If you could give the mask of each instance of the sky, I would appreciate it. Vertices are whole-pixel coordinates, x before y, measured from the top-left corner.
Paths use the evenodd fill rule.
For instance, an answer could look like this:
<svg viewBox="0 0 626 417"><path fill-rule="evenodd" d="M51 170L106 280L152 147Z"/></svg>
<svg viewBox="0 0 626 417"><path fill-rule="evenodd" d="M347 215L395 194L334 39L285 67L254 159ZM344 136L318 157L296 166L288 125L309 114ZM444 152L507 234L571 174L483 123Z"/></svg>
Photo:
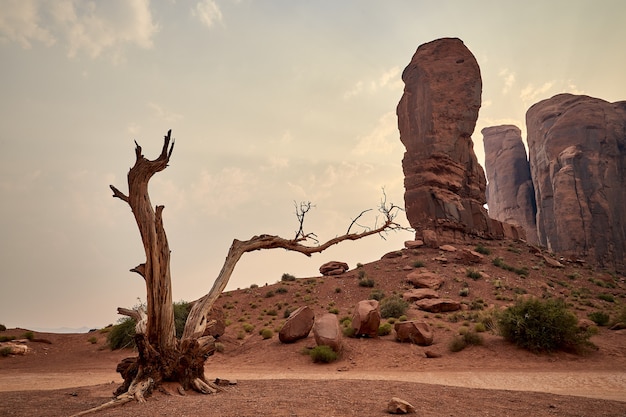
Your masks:
<svg viewBox="0 0 626 417"><path fill-rule="evenodd" d="M459 37L474 54L481 69L483 84L482 105L473 138L478 159L483 162L482 127L512 123L524 130L525 111L534 103L562 92L588 95L611 101L626 100L626 54L624 50L626 3L620 0L485 1L255 0L0 0L0 324L31 329L94 328L117 322L116 307L130 307L146 299L142 277L128 271L146 259L136 224L127 204L111 196L110 183L127 192L126 174L134 162L134 139L149 160L158 157L164 136L170 128L176 144L168 168L151 179L150 194L153 204L165 205L164 222L170 245L174 300L192 301L208 292L222 265L231 241L268 233L293 238L298 228L293 202L310 201L316 207L307 215L305 229L323 241L344 233L358 212L378 206L384 193L388 202L403 206L402 144L399 139L395 109L403 90L401 74L419 45L443 37ZM334 259L350 264L373 262L414 237L407 231L345 243L310 258L281 250L244 254L226 289L276 283L285 272L301 277L317 276L319 265ZM361 223L376 225L375 209ZM403 214L396 219L408 226Z"/></svg>

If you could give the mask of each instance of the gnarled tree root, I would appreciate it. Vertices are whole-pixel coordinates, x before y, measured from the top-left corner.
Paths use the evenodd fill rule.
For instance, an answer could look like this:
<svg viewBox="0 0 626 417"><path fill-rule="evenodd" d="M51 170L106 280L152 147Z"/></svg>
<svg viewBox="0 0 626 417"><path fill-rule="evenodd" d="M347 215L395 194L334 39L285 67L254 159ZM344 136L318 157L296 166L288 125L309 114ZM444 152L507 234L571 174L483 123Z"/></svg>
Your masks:
<svg viewBox="0 0 626 417"><path fill-rule="evenodd" d="M146 379L132 384L131 385L127 392L117 396L113 400L101 405L81 412L73 415L70 417L76 417L89 414L106 409L122 405L131 401L146 402L145 397L151 393L154 386L154 381L151 377Z"/></svg>

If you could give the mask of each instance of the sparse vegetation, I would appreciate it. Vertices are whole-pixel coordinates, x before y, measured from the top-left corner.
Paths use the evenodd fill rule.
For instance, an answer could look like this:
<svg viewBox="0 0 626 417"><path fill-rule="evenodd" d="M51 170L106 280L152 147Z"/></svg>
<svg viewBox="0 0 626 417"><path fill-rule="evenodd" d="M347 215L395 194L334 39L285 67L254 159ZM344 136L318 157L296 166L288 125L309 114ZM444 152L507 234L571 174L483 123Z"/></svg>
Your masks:
<svg viewBox="0 0 626 417"><path fill-rule="evenodd" d="M118 320L118 324L112 326L111 330L107 335L107 343L112 350L127 348L135 346L134 335L135 337L135 328L136 324L135 320L129 317L124 317Z"/></svg>
<svg viewBox="0 0 626 417"><path fill-rule="evenodd" d="M464 349L470 345L483 345L484 341L483 336L475 332L468 330L454 337L451 341L449 345L449 350L452 352L458 352Z"/></svg>
<svg viewBox="0 0 626 417"><path fill-rule="evenodd" d="M588 314L589 319L591 320L599 326L605 326L609 323L610 319L610 317L607 313L599 311L595 311Z"/></svg>
<svg viewBox="0 0 626 417"><path fill-rule="evenodd" d="M459 292L459 296L463 297L467 297L469 294L469 288L467 287L462 287Z"/></svg>
<svg viewBox="0 0 626 417"><path fill-rule="evenodd" d="M474 250L479 253L485 255L489 255L491 254L491 250L481 244L480 244L476 246Z"/></svg>
<svg viewBox="0 0 626 417"><path fill-rule="evenodd" d="M380 304L380 309L381 317L386 318L394 317L398 318L403 315L404 315L409 306L408 302L407 302L398 296L392 296L383 299Z"/></svg>
<svg viewBox="0 0 626 417"><path fill-rule="evenodd" d="M471 268L468 268L466 271L466 276L474 280L477 280L481 278L482 276L482 274L478 271Z"/></svg>
<svg viewBox="0 0 626 417"><path fill-rule="evenodd" d="M0 331L6 331L7 328L6 327L4 324L0 324Z"/></svg>
<svg viewBox="0 0 626 417"><path fill-rule="evenodd" d="M296 277L295 276L288 273L283 273L281 279L281 281L285 282L295 281L296 279Z"/></svg>
<svg viewBox="0 0 626 417"><path fill-rule="evenodd" d="M425 266L425 265L424 261L420 260L417 260L413 262L413 267L417 268L421 268Z"/></svg>
<svg viewBox="0 0 626 417"><path fill-rule="evenodd" d="M275 294L276 293L272 290L270 290L265 293L265 298L270 298L274 296Z"/></svg>
<svg viewBox="0 0 626 417"><path fill-rule="evenodd" d="M369 298L370 299L378 301L381 301L383 298L384 300L385 295L383 291L379 289L378 289L371 291Z"/></svg>
<svg viewBox="0 0 626 417"><path fill-rule="evenodd" d="M288 292L288 288L281 286L276 289L276 293L279 294L286 294Z"/></svg>
<svg viewBox="0 0 626 417"><path fill-rule="evenodd" d="M262 328L259 333L264 340L272 338L274 333L273 332L271 329L267 328Z"/></svg>
<svg viewBox="0 0 626 417"><path fill-rule="evenodd" d="M6 357L10 355L12 350L11 349L10 347L4 347L0 348L0 357Z"/></svg>
<svg viewBox="0 0 626 417"><path fill-rule="evenodd" d="M249 288L251 289L255 289L259 287L258 284L251 284Z"/></svg>
<svg viewBox="0 0 626 417"><path fill-rule="evenodd" d="M88 339L88 342L92 344L96 344L98 340L97 339L95 336L93 336Z"/></svg>
<svg viewBox="0 0 626 417"><path fill-rule="evenodd" d="M518 268L510 265L504 262L503 258L499 257L497 257L493 259L492 263L496 266L508 271L514 272L518 275L526 277L529 275L529 271L527 267Z"/></svg>
<svg viewBox="0 0 626 417"><path fill-rule="evenodd" d="M220 342L216 342L215 345L216 351L219 353L223 353L225 350L225 346L224 344Z"/></svg>
<svg viewBox="0 0 626 417"><path fill-rule="evenodd" d="M361 287L372 288L375 286L375 282L373 279L369 278L364 278L359 280L358 285Z"/></svg>
<svg viewBox="0 0 626 417"><path fill-rule="evenodd" d="M598 299L608 302L612 303L616 300L614 300L614 296L611 294L606 293L602 293L597 296Z"/></svg>
<svg viewBox="0 0 626 417"><path fill-rule="evenodd" d="M564 301L556 299L541 300L537 299L518 300L516 304L504 310L498 319L498 327L503 337L521 347L534 352L548 352L558 350L567 350L579 352L592 346L588 339L591 335L579 329L577 317L568 310Z"/></svg>
<svg viewBox="0 0 626 417"><path fill-rule="evenodd" d="M35 337L34 333L32 331L28 331L23 334L23 338L28 339L26 340L32 341Z"/></svg>
<svg viewBox="0 0 626 417"><path fill-rule="evenodd" d="M392 329L392 324L388 322L385 323L379 326L377 334L379 335L377 336L385 336L390 334Z"/></svg>
<svg viewBox="0 0 626 417"><path fill-rule="evenodd" d="M179 340L182 336L187 318L191 309L191 304L185 301L173 302L174 311L174 315L176 334L176 336Z"/></svg>
<svg viewBox="0 0 626 417"><path fill-rule="evenodd" d="M244 323L242 326L243 330L247 333L251 333L255 326L249 323Z"/></svg>
<svg viewBox="0 0 626 417"><path fill-rule="evenodd" d="M309 354L315 363L329 363L333 362L338 359L338 354L334 351L329 346L321 345L322 346L317 346L310 350Z"/></svg>

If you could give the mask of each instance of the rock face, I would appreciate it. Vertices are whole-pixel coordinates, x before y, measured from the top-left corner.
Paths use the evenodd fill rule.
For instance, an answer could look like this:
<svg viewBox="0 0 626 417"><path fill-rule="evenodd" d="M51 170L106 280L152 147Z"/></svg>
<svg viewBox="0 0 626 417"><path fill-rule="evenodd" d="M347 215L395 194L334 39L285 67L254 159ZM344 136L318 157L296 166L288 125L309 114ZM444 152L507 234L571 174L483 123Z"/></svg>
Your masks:
<svg viewBox="0 0 626 417"><path fill-rule="evenodd" d="M537 204L537 227L539 243L560 254L588 255L602 265L612 267L621 272L626 271L626 101L611 103L587 96L560 94L531 106L526 116L531 173L533 179Z"/></svg>
<svg viewBox="0 0 626 417"><path fill-rule="evenodd" d="M292 312L282 327L279 333L279 340L284 343L291 343L307 337L312 329L315 317L312 309L307 306L303 306Z"/></svg>
<svg viewBox="0 0 626 417"><path fill-rule="evenodd" d="M379 302L375 300L363 300L358 302L352 317L352 327L354 330L356 336L362 336L377 337L381 319L379 306Z"/></svg>
<svg viewBox="0 0 626 417"><path fill-rule="evenodd" d="M396 340L403 342L408 342L423 346L430 346L433 342L433 334L427 323L420 321L407 321L403 322L395 322L394 329L396 333Z"/></svg>
<svg viewBox="0 0 626 417"><path fill-rule="evenodd" d="M538 244L535 217L536 213L535 194L529 164L519 128L513 125L501 125L482 129L483 140L485 153L485 167L488 181L486 195L490 218L491 217L500 221L517 225L524 229L528 243L533 244Z"/></svg>
<svg viewBox="0 0 626 417"><path fill-rule="evenodd" d="M401 140L406 149L402 163L405 176L405 205L407 217L419 239L423 230L435 230L447 240L457 240L469 234L488 237L503 237L504 231L502 225L489 218L484 207L486 182L484 173L476 158L471 137L474 130L481 102L482 80L476 59L459 38L443 38L420 46L401 75L406 87L397 108L398 124Z"/></svg>
<svg viewBox="0 0 626 417"><path fill-rule="evenodd" d="M334 261L330 261L320 266L319 270L321 274L325 276L340 275L347 271L349 268L348 264L344 262Z"/></svg>

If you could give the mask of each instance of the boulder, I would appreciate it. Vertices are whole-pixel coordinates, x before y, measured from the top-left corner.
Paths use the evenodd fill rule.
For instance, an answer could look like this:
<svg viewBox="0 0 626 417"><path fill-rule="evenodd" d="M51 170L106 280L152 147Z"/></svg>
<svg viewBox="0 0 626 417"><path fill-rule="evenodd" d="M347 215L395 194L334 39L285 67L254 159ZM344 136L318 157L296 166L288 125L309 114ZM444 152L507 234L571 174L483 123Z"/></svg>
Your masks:
<svg viewBox="0 0 626 417"><path fill-rule="evenodd" d="M542 258L547 265L553 268L563 268L564 266L563 264L556 260L549 257L545 255L542 255Z"/></svg>
<svg viewBox="0 0 626 417"><path fill-rule="evenodd" d="M427 323L420 321L406 321L402 322L397 322L394 324L394 328L396 335L396 340L403 342L408 342L423 346L430 346L433 342L433 334Z"/></svg>
<svg viewBox="0 0 626 417"><path fill-rule="evenodd" d="M407 414L415 412L415 407L406 401L396 397L392 397L387 406L387 411L391 414Z"/></svg>
<svg viewBox="0 0 626 417"><path fill-rule="evenodd" d="M213 307L210 311L208 316L208 320L209 324L212 320L215 320L214 324L206 328L203 334L204 337L209 335L217 339L224 334L226 326L224 313L222 308Z"/></svg>
<svg viewBox="0 0 626 417"><path fill-rule="evenodd" d="M422 299L415 303L418 308L422 310L434 313L457 311L461 309L461 305L459 302L449 299Z"/></svg>
<svg viewBox="0 0 626 417"><path fill-rule="evenodd" d="M302 306L291 313L279 332L279 340L284 343L291 343L304 338L307 338L313 326L315 318L313 310L307 306Z"/></svg>
<svg viewBox="0 0 626 417"><path fill-rule="evenodd" d="M531 244L537 244L537 236L535 216L536 212L535 194L529 164L519 128L513 125L501 125L481 129L485 154L485 168L488 181L486 192L489 216L500 221L520 226L524 229L527 242Z"/></svg>
<svg viewBox="0 0 626 417"><path fill-rule="evenodd" d="M475 155L471 136L475 127L481 102L482 84L479 66L474 56L459 38L443 38L419 46L402 75L405 85L404 92L397 107L398 125L401 140L406 150L402 163L405 179L405 206L407 219L418 235L423 230L436 230L442 236L448 236L445 232L450 230L452 236L458 234L500 238L504 236L503 227L496 227L495 220L490 219L484 207L486 183L484 172ZM423 241L428 245L426 236Z"/></svg>
<svg viewBox="0 0 626 417"><path fill-rule="evenodd" d="M421 247L424 246L424 241L420 240L412 240L408 241L405 241L404 244L405 248L410 249L416 249Z"/></svg>
<svg viewBox="0 0 626 417"><path fill-rule="evenodd" d="M443 245L438 248L443 251L450 252L456 252L457 250L457 248L451 245L447 244Z"/></svg>
<svg viewBox="0 0 626 417"><path fill-rule="evenodd" d="M348 264L344 262L334 261L330 261L320 266L319 270L322 275L327 276L336 275L340 275L346 272L349 268Z"/></svg>
<svg viewBox="0 0 626 417"><path fill-rule="evenodd" d="M316 343L319 346L328 346L336 352L340 351L342 347L342 334L337 315L330 313L326 313L315 318L313 327L313 331Z"/></svg>
<svg viewBox="0 0 626 417"><path fill-rule="evenodd" d="M439 247L439 238L437 232L433 230L427 229L421 231L422 239L423 241L426 246L431 248L435 248Z"/></svg>
<svg viewBox="0 0 626 417"><path fill-rule="evenodd" d="M467 265L477 263L481 263L485 257L483 255L475 251L468 249L464 248L457 252L455 256L458 261L463 264Z"/></svg>
<svg viewBox="0 0 626 417"><path fill-rule="evenodd" d="M406 278L407 282L411 284L416 288L429 288L435 290L439 289L445 281L442 277L436 274L429 272L420 272L416 271L408 274Z"/></svg>
<svg viewBox="0 0 626 417"><path fill-rule="evenodd" d="M417 288L415 289L411 289L403 293L402 298L407 301L412 302L426 298L439 298L439 294L435 291L429 288Z"/></svg>
<svg viewBox="0 0 626 417"><path fill-rule="evenodd" d="M571 256L585 255L601 265L622 272L626 270L626 175L626 101L612 103L596 98L580 95L560 94L529 107L526 116L530 164L537 205L537 230L539 244L556 253Z"/></svg>
<svg viewBox="0 0 626 417"><path fill-rule="evenodd" d="M362 336L377 337L381 319L379 306L379 302L376 300L363 300L358 302L352 317L352 326L355 331L355 336Z"/></svg>

